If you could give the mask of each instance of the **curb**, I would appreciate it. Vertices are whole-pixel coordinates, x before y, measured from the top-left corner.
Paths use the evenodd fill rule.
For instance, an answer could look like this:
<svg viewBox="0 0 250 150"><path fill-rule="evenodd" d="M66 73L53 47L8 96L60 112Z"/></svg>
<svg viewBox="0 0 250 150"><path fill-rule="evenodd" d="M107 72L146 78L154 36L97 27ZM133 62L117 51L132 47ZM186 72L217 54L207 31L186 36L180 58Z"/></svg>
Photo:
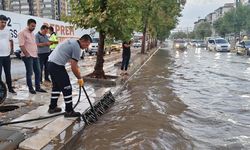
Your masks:
<svg viewBox="0 0 250 150"><path fill-rule="evenodd" d="M107 74L105 75L109 78L107 79L97 79L89 77L88 77L90 74L87 75L82 78L87 82L91 82L93 84L101 84L105 86L116 86L117 84L116 80L120 77L116 76L108 75Z"/></svg>

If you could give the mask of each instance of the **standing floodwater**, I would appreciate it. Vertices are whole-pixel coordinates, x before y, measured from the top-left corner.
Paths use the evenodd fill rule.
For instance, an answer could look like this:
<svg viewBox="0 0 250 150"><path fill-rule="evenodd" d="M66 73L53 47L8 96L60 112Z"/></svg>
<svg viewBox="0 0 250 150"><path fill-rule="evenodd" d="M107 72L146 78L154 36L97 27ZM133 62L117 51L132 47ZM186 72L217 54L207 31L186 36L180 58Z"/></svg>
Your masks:
<svg viewBox="0 0 250 150"><path fill-rule="evenodd" d="M153 57L129 82L126 88L118 98L115 104L107 114L100 118L98 123L87 127L82 137L78 142L78 149L94 150L139 149L152 150L171 149L195 149L199 150L212 149L230 149L234 150L243 149L250 149L250 58L246 57L238 56L232 53L220 53L212 52L202 49L189 49L186 51L177 51L169 49L161 49Z"/></svg>

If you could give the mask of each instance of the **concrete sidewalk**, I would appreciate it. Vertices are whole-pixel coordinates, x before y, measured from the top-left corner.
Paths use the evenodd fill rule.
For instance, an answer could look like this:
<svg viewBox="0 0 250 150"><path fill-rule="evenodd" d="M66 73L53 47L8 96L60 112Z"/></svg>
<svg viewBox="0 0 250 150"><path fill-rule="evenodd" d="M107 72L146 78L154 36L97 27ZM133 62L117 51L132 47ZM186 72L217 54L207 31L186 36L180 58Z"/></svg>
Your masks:
<svg viewBox="0 0 250 150"><path fill-rule="evenodd" d="M77 122L77 118L65 119L62 115L57 117L39 121L18 124L6 126L9 128L18 130L25 134L25 140L19 144L19 149L64 149L71 148L73 141L77 139L77 137L81 135L85 126L85 122ZM47 112L50 99L50 93L39 93L35 95L31 95L28 91L25 83L25 79L23 78L18 80L17 79L15 86L18 88L17 95L9 95L7 100L31 101L35 102L39 102L41 106L11 121L17 121L46 116L50 116ZM85 87L88 94L92 103L95 104L102 99L104 94L110 90L115 96L121 91L129 76L124 79L124 77L118 77L117 82L121 83L114 86L97 85L90 83L86 83ZM129 71L130 76L137 71L140 67L156 50L151 50L147 55L138 54L139 50L138 49L133 51ZM116 60L105 61L104 68L106 75L119 76L120 71L120 67L115 67L114 64L122 60L118 59L114 59ZM77 81L72 72L68 71L70 76L73 89L73 103L75 104L78 98L78 94L79 88L77 84ZM87 75L93 71L94 67L95 59L89 63L84 63L80 62L80 68L82 73L84 73L83 76ZM90 107L85 95L82 92L80 104L74 109L77 111L84 112ZM58 106L64 109L64 103L62 95L58 102ZM42 87L49 91L51 88L49 84L44 84Z"/></svg>

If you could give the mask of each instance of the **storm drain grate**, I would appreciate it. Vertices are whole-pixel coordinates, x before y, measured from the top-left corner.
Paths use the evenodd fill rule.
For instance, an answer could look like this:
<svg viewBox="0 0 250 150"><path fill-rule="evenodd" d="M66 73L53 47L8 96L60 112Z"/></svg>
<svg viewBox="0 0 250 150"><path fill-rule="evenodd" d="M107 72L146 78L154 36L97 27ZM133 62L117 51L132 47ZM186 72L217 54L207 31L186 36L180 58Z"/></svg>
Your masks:
<svg viewBox="0 0 250 150"><path fill-rule="evenodd" d="M15 110L19 108L19 106L13 105L10 105L6 106L0 106L0 112L3 113Z"/></svg>
<svg viewBox="0 0 250 150"><path fill-rule="evenodd" d="M102 115L114 104L115 100L115 99L111 92L110 91L106 93L105 93L101 100L97 103L94 106L94 111L96 112L97 116L101 116ZM89 125L95 122L96 120L95 115L92 109L89 109L82 114L82 117L84 121L87 125Z"/></svg>

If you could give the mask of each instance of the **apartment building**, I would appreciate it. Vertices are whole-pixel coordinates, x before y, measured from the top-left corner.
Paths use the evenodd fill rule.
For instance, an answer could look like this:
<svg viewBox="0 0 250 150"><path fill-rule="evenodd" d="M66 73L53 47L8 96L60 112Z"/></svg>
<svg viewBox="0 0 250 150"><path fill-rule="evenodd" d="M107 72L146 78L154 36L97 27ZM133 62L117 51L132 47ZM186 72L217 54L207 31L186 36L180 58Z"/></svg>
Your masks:
<svg viewBox="0 0 250 150"><path fill-rule="evenodd" d="M202 23L206 22L206 19L200 19L194 23L194 29L195 29Z"/></svg>
<svg viewBox="0 0 250 150"><path fill-rule="evenodd" d="M234 8L235 6L235 4L233 3L228 3L224 4L224 6L220 7L214 11L216 15L215 18L216 16L215 20L216 20L221 17L225 15L224 14L228 12Z"/></svg>
<svg viewBox="0 0 250 150"><path fill-rule="evenodd" d="M8 11L10 11L22 14L38 16L39 17L41 17L53 19L60 20L63 15L69 15L70 13L70 7L69 0L0 0L2 2L0 6L0 9Z"/></svg>

